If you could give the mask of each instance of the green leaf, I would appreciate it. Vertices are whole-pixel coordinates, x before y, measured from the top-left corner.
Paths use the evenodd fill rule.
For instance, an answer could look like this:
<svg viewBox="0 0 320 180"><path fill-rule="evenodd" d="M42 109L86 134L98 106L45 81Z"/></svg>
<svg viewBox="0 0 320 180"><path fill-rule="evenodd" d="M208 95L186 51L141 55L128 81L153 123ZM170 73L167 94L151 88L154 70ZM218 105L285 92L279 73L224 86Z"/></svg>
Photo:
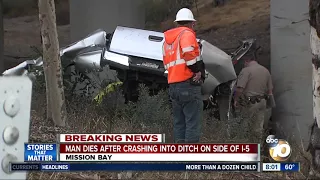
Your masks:
<svg viewBox="0 0 320 180"><path fill-rule="evenodd" d="M94 101L96 101L98 105L102 103L103 99L105 96L106 95L110 93L115 91L116 90L116 86L117 87L123 84L123 83L119 81L119 82L110 83L107 87L99 91L99 94L98 92L97 96L94 97Z"/></svg>

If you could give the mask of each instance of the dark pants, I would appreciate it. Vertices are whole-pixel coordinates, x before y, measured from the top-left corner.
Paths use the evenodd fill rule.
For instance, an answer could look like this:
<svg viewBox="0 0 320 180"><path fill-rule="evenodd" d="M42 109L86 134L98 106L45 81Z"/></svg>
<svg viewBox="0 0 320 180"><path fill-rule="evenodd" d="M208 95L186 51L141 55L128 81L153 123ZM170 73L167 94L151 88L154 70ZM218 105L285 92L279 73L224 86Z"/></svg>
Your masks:
<svg viewBox="0 0 320 180"><path fill-rule="evenodd" d="M201 125L203 113L203 104L201 92L201 86L192 85L188 82L182 82L169 85L169 94L172 101L173 112L174 126L174 141L177 143L195 143L199 142L201 131Z"/></svg>

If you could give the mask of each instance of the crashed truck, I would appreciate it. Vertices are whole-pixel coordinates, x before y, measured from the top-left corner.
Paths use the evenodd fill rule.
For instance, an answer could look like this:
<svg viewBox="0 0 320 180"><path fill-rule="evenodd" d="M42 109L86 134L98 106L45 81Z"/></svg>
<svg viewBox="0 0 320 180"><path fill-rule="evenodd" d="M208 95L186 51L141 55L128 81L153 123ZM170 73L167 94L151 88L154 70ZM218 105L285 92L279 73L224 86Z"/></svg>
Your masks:
<svg viewBox="0 0 320 180"><path fill-rule="evenodd" d="M122 82L123 94L126 101L136 101L138 97L138 85L142 83L146 85L153 93L168 87L167 80L167 72L164 67L162 60L162 47L164 40L164 33L132 28L119 26L112 33L108 33L102 30L97 30L81 40L61 49L60 53L62 64L65 70L73 66L78 73L87 74L93 71L101 71L106 67L111 70L116 71L117 78ZM198 39L201 49L201 55L206 67L206 78L202 87L203 99L207 108L215 106L217 110L229 108L227 107L218 107L217 97L222 96L228 97L231 92L230 88L237 76L243 66L241 59L248 51L257 49L254 39L248 39L240 42L239 46L235 48L233 52L227 53L216 47L203 39ZM28 75L30 67L35 66L42 66L42 58L35 60L29 60L3 72L3 75Z"/></svg>

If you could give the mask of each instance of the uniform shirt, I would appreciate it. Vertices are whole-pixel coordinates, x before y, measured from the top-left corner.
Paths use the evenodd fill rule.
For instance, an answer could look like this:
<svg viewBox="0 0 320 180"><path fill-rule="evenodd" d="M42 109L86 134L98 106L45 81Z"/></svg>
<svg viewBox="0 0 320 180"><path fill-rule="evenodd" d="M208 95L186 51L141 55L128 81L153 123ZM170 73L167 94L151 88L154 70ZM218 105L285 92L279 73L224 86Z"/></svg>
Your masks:
<svg viewBox="0 0 320 180"><path fill-rule="evenodd" d="M267 69L256 62L254 61L253 61L249 63L248 67L243 68L238 77L237 83L237 87L240 87L244 89L243 94L247 96L267 95L269 90L273 89L272 81L270 73Z"/></svg>

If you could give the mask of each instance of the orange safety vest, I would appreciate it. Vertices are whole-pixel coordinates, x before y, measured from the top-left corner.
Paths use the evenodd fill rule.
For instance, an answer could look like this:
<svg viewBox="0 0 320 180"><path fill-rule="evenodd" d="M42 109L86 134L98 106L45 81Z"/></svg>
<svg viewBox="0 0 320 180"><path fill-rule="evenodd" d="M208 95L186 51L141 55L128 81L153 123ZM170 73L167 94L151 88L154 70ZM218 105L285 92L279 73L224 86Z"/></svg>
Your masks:
<svg viewBox="0 0 320 180"><path fill-rule="evenodd" d="M185 27L180 27L173 29L169 30L164 33L165 41L163 45L163 61L165 69L168 71L168 84L186 81L192 77L194 73L186 66L192 65L199 61L200 61L200 54L198 42L197 42L195 33L192 29Z"/></svg>

